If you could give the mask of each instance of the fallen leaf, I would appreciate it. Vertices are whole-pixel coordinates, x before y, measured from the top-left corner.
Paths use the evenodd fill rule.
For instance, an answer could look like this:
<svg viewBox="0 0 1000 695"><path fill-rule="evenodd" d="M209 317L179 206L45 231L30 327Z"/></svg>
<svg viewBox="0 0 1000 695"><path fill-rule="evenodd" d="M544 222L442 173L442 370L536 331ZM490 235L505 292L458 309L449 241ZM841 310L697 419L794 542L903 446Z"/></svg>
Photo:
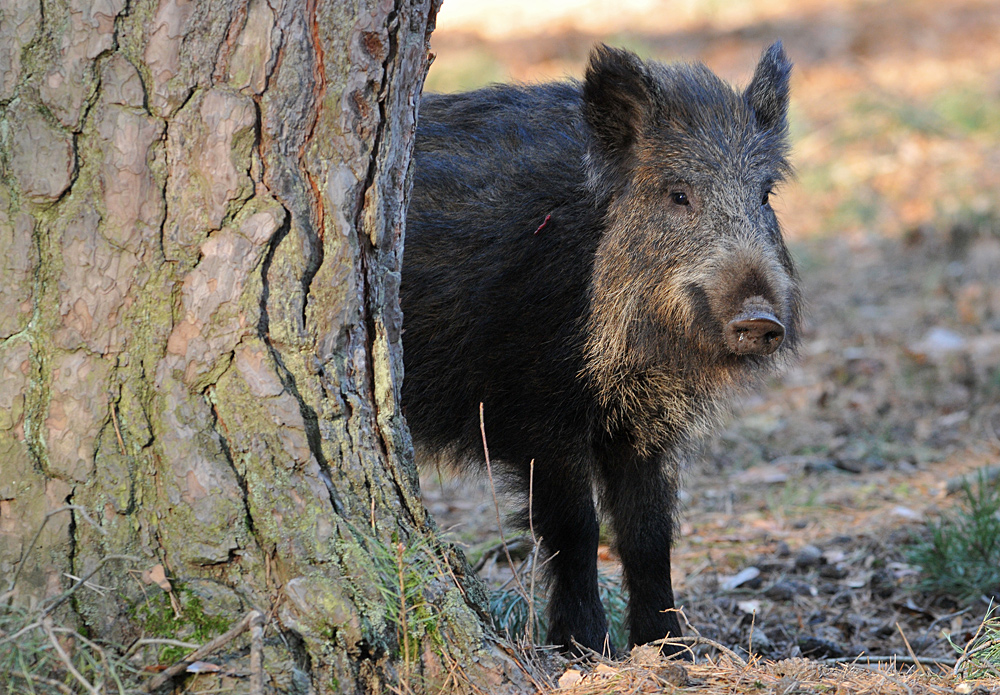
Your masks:
<svg viewBox="0 0 1000 695"><path fill-rule="evenodd" d="M558 678L558 687L561 689L570 688L582 680L582 674L579 670L573 669L568 669Z"/></svg>
<svg viewBox="0 0 1000 695"><path fill-rule="evenodd" d="M170 582L166 577L164 568L162 564L158 564L142 573L142 579L146 584L155 583L165 591L169 592L173 589Z"/></svg>

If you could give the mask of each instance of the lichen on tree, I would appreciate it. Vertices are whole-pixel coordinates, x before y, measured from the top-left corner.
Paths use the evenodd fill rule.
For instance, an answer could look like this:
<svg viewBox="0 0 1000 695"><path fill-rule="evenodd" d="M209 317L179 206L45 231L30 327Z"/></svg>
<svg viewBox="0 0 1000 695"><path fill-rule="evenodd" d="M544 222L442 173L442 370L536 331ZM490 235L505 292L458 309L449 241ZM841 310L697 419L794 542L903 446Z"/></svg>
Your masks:
<svg viewBox="0 0 1000 695"><path fill-rule="evenodd" d="M257 609L267 616L265 669L307 679L317 692L377 691L404 675L417 685L447 677L458 661L488 663L479 586L465 575L464 559L437 539L419 499L411 442L398 404L402 374L398 293L410 153L437 2L277 3L255 0L209 3L67 1L5 5L0 16L0 243L0 576L19 576L11 599L20 606L55 596L88 572L106 591L78 590L59 616L94 637L126 647L144 633L165 589L148 579L150 567L164 567L171 591L194 597L207 622L172 607L178 633ZM33 548L27 544L48 514L72 504L49 518ZM137 562L103 562L110 555L139 558Z"/></svg>

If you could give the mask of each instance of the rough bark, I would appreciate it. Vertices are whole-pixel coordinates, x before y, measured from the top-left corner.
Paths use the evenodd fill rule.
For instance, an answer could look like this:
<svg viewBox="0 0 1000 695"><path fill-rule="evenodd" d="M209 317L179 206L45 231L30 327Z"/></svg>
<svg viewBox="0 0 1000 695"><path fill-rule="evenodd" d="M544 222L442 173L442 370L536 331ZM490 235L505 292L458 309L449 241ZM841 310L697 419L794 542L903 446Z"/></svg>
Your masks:
<svg viewBox="0 0 1000 695"><path fill-rule="evenodd" d="M77 592L71 616L93 636L127 645L160 617L183 633L186 621L205 622L200 612L232 622L253 606L272 617L265 667L283 692L312 685L316 692L378 691L404 674L414 683L440 681L484 644L474 584L465 585L461 562L435 540L419 498L409 437L399 409L401 316L398 301L407 174L418 100L437 0L220 0L194 3L181 0L12 0L0 13L0 578L19 573L15 600L25 603L64 591L70 579L100 568L92 580L114 590ZM182 609L178 619L141 571L163 566ZM68 504L78 508L51 516L33 548L28 543L49 513ZM101 561L110 555L131 555L140 562Z"/></svg>

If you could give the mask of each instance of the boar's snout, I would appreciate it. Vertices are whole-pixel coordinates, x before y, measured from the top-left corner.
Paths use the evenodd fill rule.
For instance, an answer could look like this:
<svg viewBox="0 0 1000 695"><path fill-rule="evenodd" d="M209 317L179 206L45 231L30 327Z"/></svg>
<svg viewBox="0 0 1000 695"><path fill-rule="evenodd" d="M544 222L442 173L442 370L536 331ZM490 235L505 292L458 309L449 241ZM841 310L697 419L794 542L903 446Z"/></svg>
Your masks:
<svg viewBox="0 0 1000 695"><path fill-rule="evenodd" d="M739 355L769 355L776 351L783 341L785 334L785 327L772 312L765 309L753 309L741 313L729 322L725 329L725 337L728 349L733 353Z"/></svg>

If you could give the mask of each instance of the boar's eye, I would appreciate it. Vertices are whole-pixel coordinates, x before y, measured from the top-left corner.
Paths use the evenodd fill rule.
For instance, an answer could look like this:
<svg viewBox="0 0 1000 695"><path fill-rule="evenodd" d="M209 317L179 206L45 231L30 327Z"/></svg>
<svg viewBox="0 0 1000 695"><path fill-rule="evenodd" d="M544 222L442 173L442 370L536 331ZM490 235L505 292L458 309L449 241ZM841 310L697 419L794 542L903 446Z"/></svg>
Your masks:
<svg viewBox="0 0 1000 695"><path fill-rule="evenodd" d="M762 197L761 204L762 207L765 207L769 205L769 198L772 191L770 190L765 190Z"/></svg>
<svg viewBox="0 0 1000 695"><path fill-rule="evenodd" d="M684 181L672 177L662 184L661 190L665 196L675 213L689 214L697 210L699 203L698 199L692 186ZM677 208L686 208L684 211Z"/></svg>

